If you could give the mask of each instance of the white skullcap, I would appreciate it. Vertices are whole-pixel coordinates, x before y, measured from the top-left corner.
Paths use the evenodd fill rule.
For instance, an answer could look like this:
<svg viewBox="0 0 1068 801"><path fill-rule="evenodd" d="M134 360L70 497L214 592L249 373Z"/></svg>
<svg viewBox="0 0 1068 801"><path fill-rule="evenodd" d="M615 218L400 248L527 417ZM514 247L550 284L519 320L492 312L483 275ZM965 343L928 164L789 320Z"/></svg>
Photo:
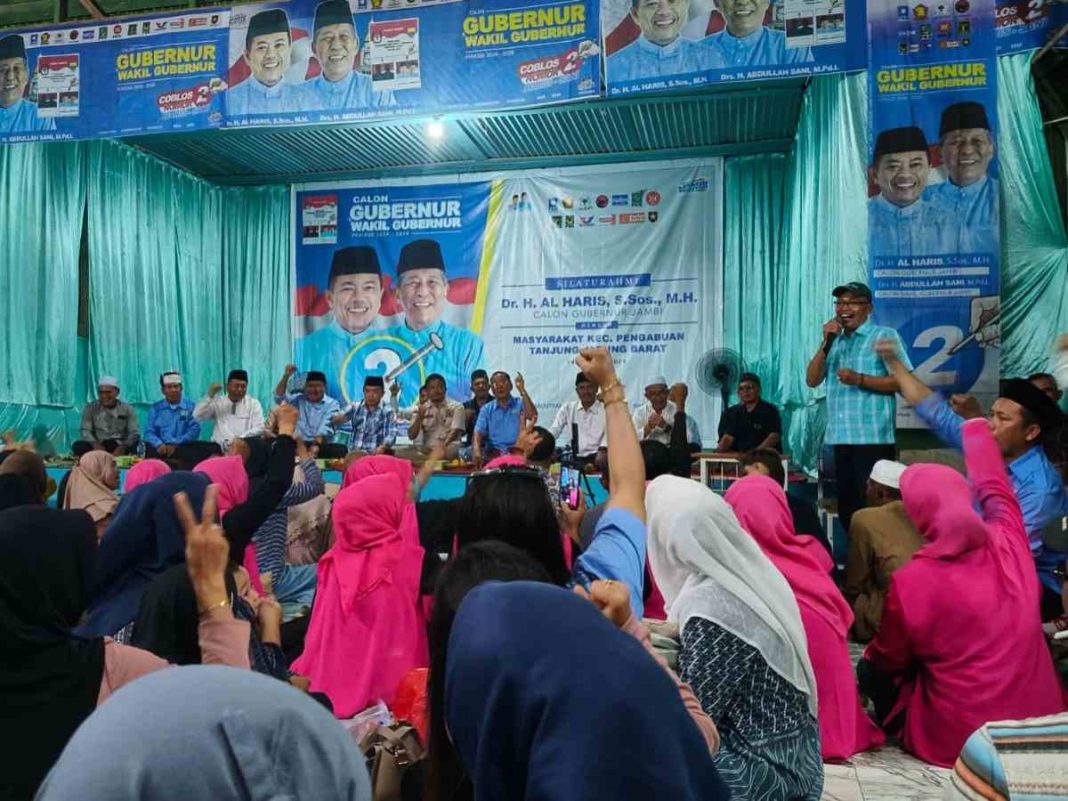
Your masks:
<svg viewBox="0 0 1068 801"><path fill-rule="evenodd" d="M99 388L104 386L111 387L118 389L119 385L116 378L110 375L102 375L99 379L97 384Z"/></svg>
<svg viewBox="0 0 1068 801"><path fill-rule="evenodd" d="M667 386L667 382L665 377L661 376L653 376L650 380L646 382L645 387L646 388L659 385Z"/></svg>
<svg viewBox="0 0 1068 801"><path fill-rule="evenodd" d="M907 466L897 461L883 460L879 460L874 465L869 478L874 482L893 489L900 489L900 479Z"/></svg>
<svg viewBox="0 0 1068 801"><path fill-rule="evenodd" d="M162 382L163 386L169 385L182 384L182 379L180 374L176 372L168 372L163 375Z"/></svg>

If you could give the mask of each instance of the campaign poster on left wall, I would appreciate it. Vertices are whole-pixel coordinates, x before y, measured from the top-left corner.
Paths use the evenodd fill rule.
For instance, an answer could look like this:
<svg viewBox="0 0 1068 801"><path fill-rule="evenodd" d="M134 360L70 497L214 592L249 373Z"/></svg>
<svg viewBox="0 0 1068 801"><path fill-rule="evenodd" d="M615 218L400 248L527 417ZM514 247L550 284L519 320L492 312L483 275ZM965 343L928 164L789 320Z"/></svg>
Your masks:
<svg viewBox="0 0 1068 801"><path fill-rule="evenodd" d="M294 0L290 2L264 2L234 7L231 18L228 88L226 92L226 125L236 127L264 125L332 123L414 114L434 114L458 110L519 108L599 96L600 91L599 0L483 0L479 4L449 0L406 0L402 3L379 0Z"/></svg>
<svg viewBox="0 0 1068 801"><path fill-rule="evenodd" d="M229 14L225 9L200 12L25 31L0 36L0 142L44 141L98 138L216 127L222 124Z"/></svg>

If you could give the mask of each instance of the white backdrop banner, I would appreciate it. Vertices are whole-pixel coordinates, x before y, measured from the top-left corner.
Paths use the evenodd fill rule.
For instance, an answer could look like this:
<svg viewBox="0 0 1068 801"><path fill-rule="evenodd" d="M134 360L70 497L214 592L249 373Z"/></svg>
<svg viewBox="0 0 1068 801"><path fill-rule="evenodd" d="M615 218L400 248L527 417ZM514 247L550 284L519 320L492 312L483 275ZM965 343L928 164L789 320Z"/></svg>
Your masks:
<svg viewBox="0 0 1068 801"><path fill-rule="evenodd" d="M413 404L424 377L435 372L446 376L450 397L467 398L470 371L478 367L522 373L547 427L560 404L574 398L574 354L580 346L603 345L611 349L632 403L641 403L644 384L654 375L691 383L690 412L713 437L719 403L693 388L693 367L700 355L721 342L721 160L704 159L521 172L294 187L295 356L301 370L325 370L330 393L341 399L359 398L364 376L399 372L403 405Z"/></svg>

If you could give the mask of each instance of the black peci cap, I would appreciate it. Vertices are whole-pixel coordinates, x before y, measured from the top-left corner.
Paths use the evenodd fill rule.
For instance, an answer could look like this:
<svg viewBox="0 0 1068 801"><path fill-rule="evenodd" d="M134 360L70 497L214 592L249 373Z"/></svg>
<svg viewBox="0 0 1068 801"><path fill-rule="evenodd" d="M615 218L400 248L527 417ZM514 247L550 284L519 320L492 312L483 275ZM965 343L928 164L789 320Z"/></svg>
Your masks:
<svg viewBox="0 0 1068 801"><path fill-rule="evenodd" d="M328 287L333 284L334 280L341 276L359 274L372 274L381 276L381 269L377 254L374 248L367 246L354 246L340 249L333 254L332 262L328 280Z"/></svg>
<svg viewBox="0 0 1068 801"><path fill-rule="evenodd" d="M404 246L400 253L397 269L398 277L409 270L420 269L435 269L446 270L440 246L436 241L429 239L419 239Z"/></svg>
<svg viewBox="0 0 1068 801"><path fill-rule="evenodd" d="M878 135L872 160L877 161L880 156L895 153L919 151L928 152L928 144L921 128L913 126L884 130Z"/></svg>
<svg viewBox="0 0 1068 801"><path fill-rule="evenodd" d="M250 18L246 34L245 43L246 51L251 46L251 42L255 37L284 32L292 38L288 17L284 9L270 9L255 14Z"/></svg>

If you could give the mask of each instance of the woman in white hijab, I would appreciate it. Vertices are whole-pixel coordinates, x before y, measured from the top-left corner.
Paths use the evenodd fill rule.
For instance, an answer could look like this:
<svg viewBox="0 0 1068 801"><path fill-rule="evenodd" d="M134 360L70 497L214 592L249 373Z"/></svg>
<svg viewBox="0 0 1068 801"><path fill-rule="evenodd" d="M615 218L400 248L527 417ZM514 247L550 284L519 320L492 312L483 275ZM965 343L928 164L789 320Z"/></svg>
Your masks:
<svg viewBox="0 0 1068 801"><path fill-rule="evenodd" d="M706 712L720 729L721 746L713 761L736 801L817 801L823 786L815 683L798 606L788 583L740 525L729 505L712 491L694 481L663 475L651 483L646 494L649 535L649 556L654 578L665 599L669 620L680 626L679 678L690 684Z"/></svg>

